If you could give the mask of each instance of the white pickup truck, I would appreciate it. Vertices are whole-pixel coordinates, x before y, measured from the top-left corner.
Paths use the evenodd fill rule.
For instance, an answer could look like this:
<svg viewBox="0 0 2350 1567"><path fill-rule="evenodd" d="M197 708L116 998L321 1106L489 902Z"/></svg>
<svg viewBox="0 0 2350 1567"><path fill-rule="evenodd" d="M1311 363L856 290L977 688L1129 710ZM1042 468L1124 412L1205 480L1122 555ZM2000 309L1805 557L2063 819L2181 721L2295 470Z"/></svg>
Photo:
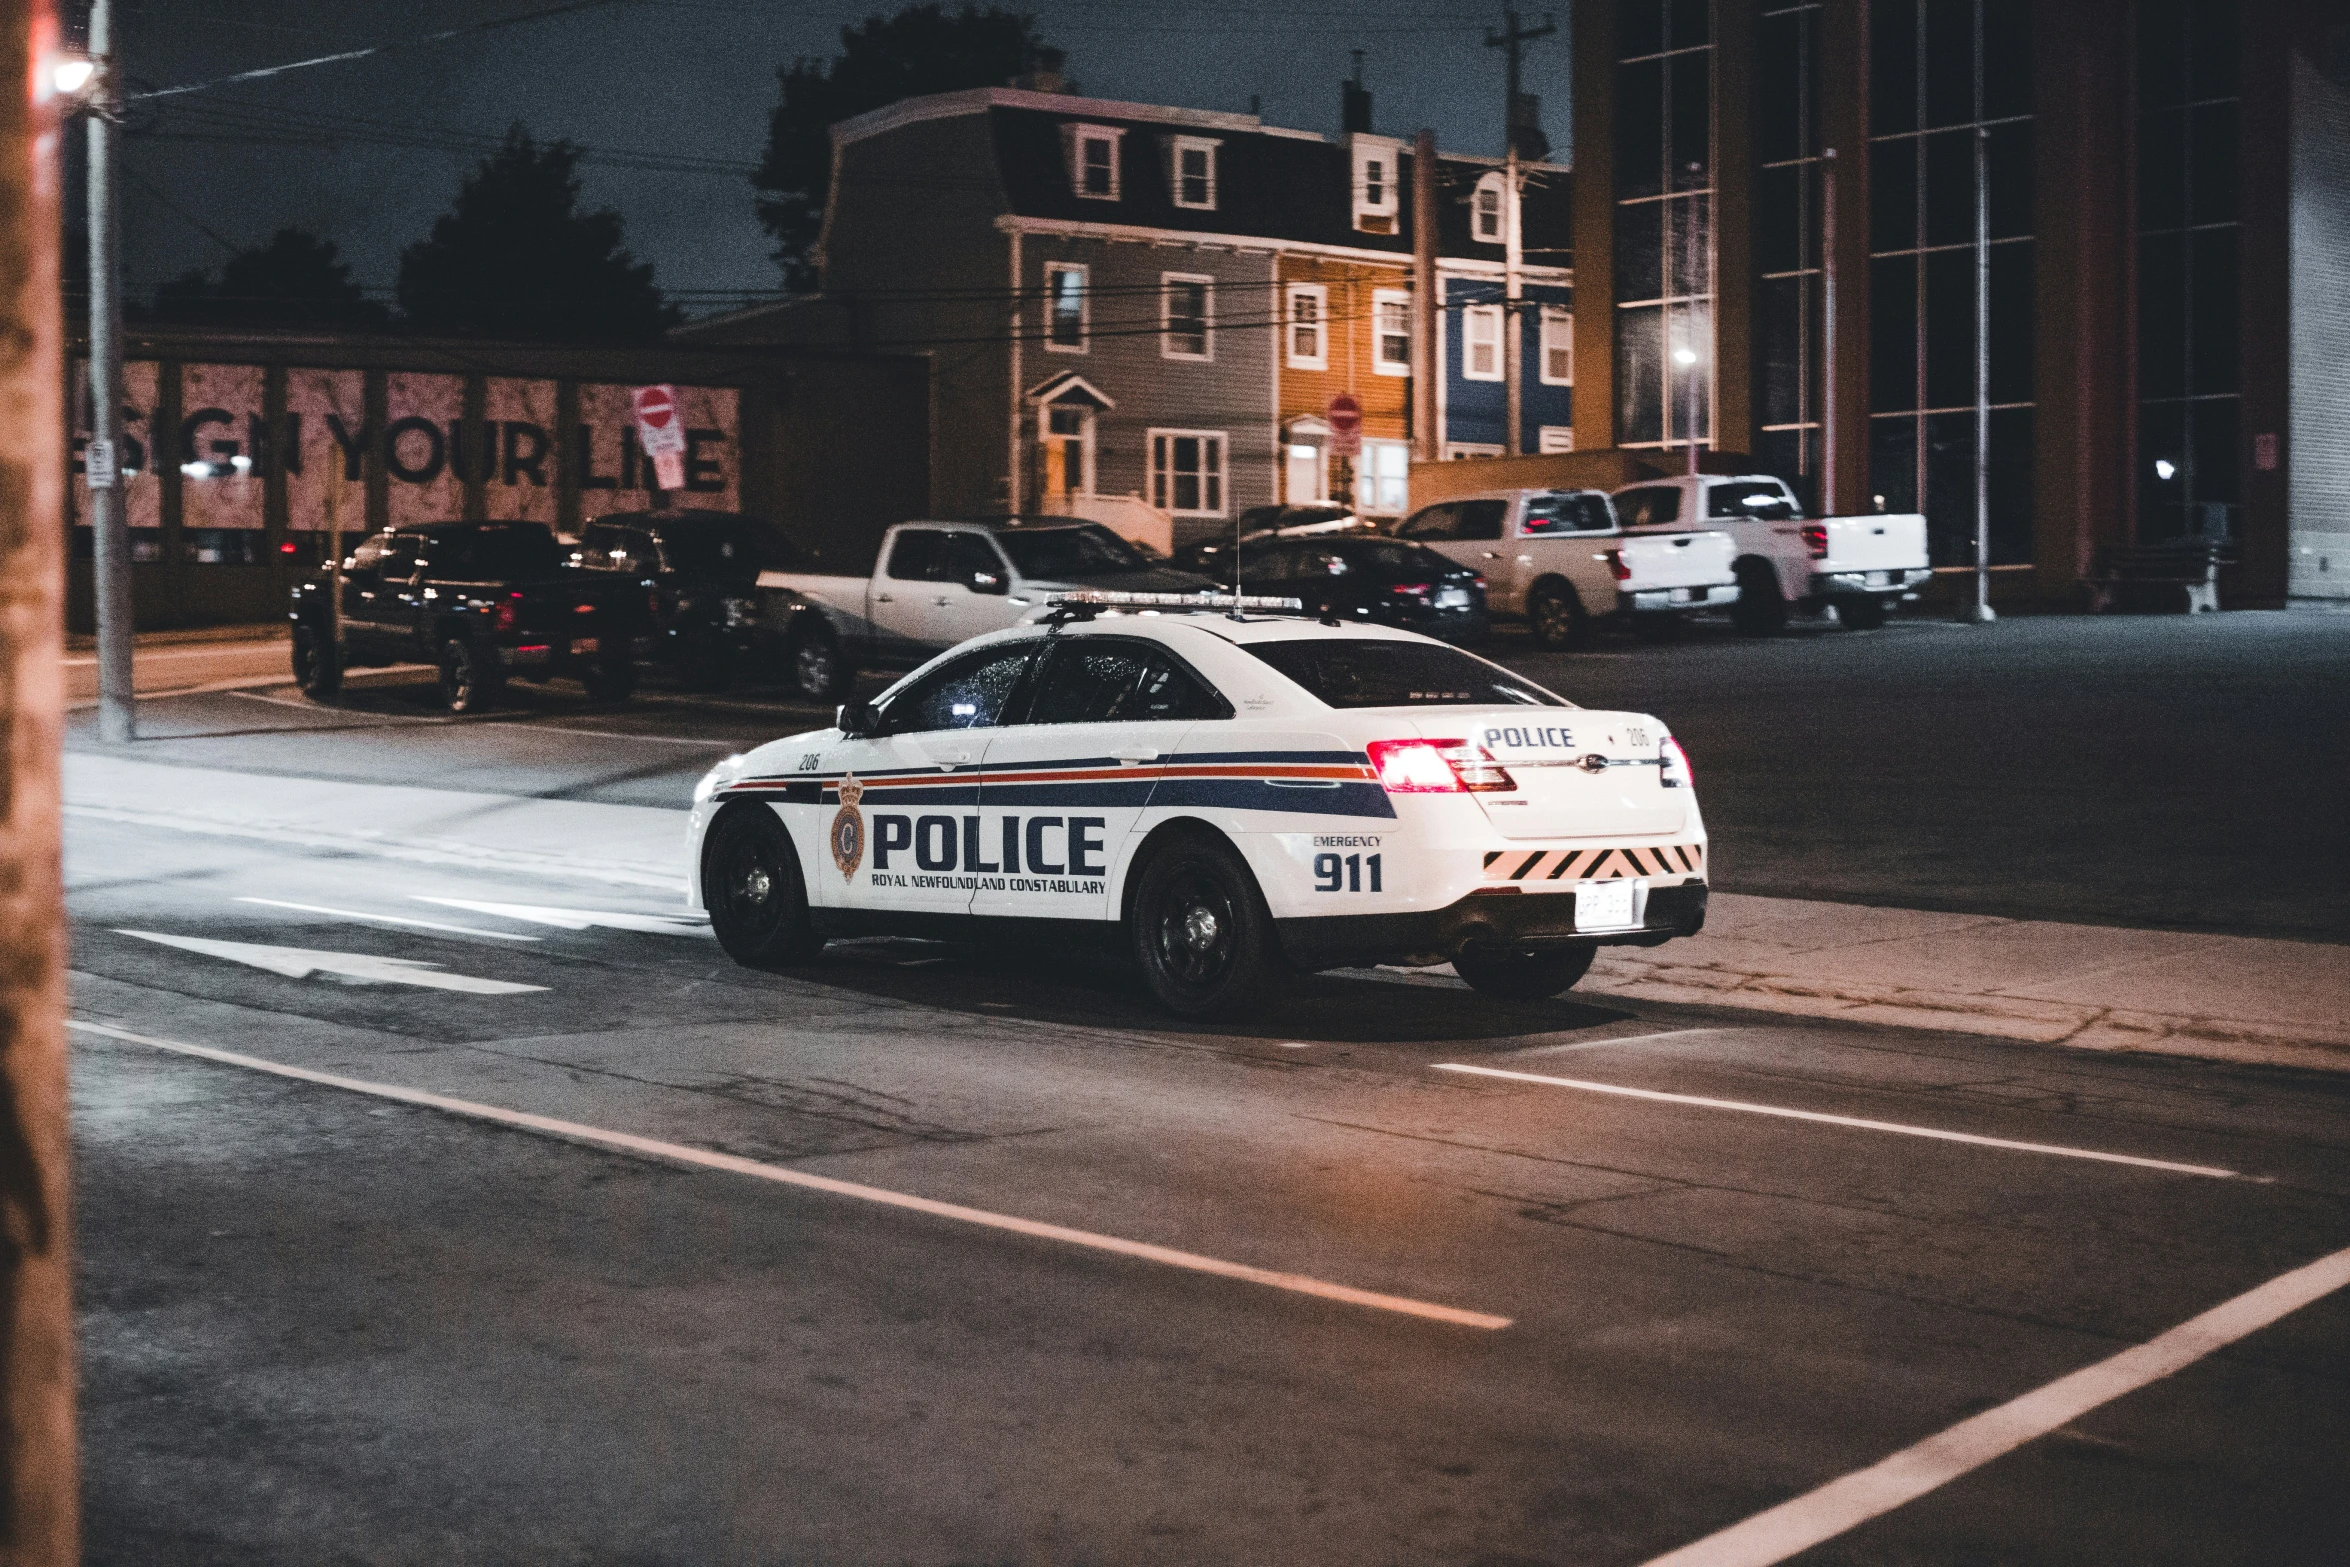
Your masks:
<svg viewBox="0 0 2350 1567"><path fill-rule="evenodd" d="M1159 565L1101 523L1072 518L1042 517L959 521L918 521L896 524L885 533L870 576L840 576L781 570L760 572L766 621L781 635L790 685L807 700L828 704L845 700L860 669L908 669L972 637L1014 626L1055 592L1086 588L1185 593L1215 587L1207 578Z"/></svg>
<svg viewBox="0 0 2350 1567"><path fill-rule="evenodd" d="M1737 543L1736 569L1739 595L1731 616L1738 631L1765 636L1784 626L1791 606L1835 610L1838 622L1852 629L1872 629L1931 576L1925 519L1919 514L1878 514L1807 520L1796 497L1782 480L1772 475L1698 475L1648 482L1615 491L1613 499L1628 531L1666 532L1698 526L1725 530Z"/></svg>
<svg viewBox="0 0 2350 1567"><path fill-rule="evenodd" d="M1594 490L1510 489L1457 498L1416 510L1396 532L1485 574L1490 613L1499 618L1523 618L1541 646L1556 648L1585 646L1595 623L1619 619L1643 634L1661 634L1696 608L1730 606L1737 598L1734 543L1723 531L1689 529L1632 536L1622 527L1606 493Z"/></svg>

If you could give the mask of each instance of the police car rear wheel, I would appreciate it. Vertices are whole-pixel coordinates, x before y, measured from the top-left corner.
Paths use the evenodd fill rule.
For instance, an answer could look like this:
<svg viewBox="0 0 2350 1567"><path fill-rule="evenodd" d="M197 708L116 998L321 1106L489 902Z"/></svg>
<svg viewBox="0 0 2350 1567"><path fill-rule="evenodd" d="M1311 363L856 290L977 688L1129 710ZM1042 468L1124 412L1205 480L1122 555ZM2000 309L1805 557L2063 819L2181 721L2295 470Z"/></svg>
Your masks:
<svg viewBox="0 0 2350 1567"><path fill-rule="evenodd" d="M1250 873L1229 850L1196 839L1175 844L1155 856L1142 871L1133 908L1131 934L1147 986L1160 1003L1180 1016L1228 1020L1246 1014L1264 999L1278 972L1269 914Z"/></svg>
<svg viewBox="0 0 2350 1567"><path fill-rule="evenodd" d="M1583 945L1553 949L1508 951L1472 947L1462 952L1453 965L1462 979L1480 993L1507 1000L1537 1000L1550 998L1572 987L1590 970L1597 950L1593 946Z"/></svg>
<svg viewBox="0 0 2350 1567"><path fill-rule="evenodd" d="M825 944L814 930L796 856L787 833L765 806L740 806L724 811L706 835L701 864L702 890L715 935L728 955L744 966L764 969L812 962Z"/></svg>

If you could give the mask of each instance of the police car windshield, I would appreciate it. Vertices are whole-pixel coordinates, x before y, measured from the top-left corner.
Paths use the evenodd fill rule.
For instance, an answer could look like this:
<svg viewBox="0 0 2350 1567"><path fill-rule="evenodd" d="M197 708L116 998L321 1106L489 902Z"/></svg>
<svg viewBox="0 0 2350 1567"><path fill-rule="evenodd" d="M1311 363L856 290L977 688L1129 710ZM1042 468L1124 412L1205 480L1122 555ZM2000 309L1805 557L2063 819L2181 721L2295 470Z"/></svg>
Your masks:
<svg viewBox="0 0 2350 1567"><path fill-rule="evenodd" d="M1378 639L1300 639L1242 644L1247 652L1267 663L1332 708L1513 705L1563 707L1572 704L1498 666L1443 645Z"/></svg>
<svg viewBox="0 0 2350 1567"><path fill-rule="evenodd" d="M1145 571L1151 563L1115 533L1097 525L1045 529L1032 532L1002 531L996 538L1023 577L1046 580Z"/></svg>

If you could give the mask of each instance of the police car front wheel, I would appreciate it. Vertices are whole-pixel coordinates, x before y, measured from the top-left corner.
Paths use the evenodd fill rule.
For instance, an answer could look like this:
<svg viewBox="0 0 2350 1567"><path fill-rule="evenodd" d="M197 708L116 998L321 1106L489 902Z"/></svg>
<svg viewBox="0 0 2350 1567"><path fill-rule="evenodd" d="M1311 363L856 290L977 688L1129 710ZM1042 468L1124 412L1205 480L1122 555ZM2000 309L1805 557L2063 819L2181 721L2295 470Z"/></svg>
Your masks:
<svg viewBox="0 0 2350 1567"><path fill-rule="evenodd" d="M1129 929L1147 987L1161 1004L1181 1016L1206 1019L1230 1019L1245 1015L1265 999L1279 971L1269 913L1251 874L1232 851L1203 839L1184 839L1155 854L1140 874Z"/></svg>
<svg viewBox="0 0 2350 1567"><path fill-rule="evenodd" d="M825 943L815 932L797 858L787 833L768 807L747 804L723 811L705 838L701 867L702 889L714 933L728 955L744 966L768 968L807 963L816 957Z"/></svg>
<svg viewBox="0 0 2350 1567"><path fill-rule="evenodd" d="M1594 945L1580 945L1549 949L1512 951L1469 947L1454 960L1455 971L1472 989L1503 1000L1544 1000L1572 987L1590 970L1596 953Z"/></svg>

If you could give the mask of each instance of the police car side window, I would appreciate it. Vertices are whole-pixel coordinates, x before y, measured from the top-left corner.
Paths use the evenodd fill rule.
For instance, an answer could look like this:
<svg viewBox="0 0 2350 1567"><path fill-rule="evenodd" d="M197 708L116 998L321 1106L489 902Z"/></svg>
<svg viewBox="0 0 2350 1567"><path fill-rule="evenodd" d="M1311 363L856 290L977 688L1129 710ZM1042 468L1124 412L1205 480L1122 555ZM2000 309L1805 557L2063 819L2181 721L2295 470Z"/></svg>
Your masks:
<svg viewBox="0 0 2350 1567"><path fill-rule="evenodd" d="M903 581L924 581L937 580L939 561L947 534L932 530L908 530L899 534L892 548L887 573L891 579Z"/></svg>
<svg viewBox="0 0 2350 1567"><path fill-rule="evenodd" d="M1090 638L1060 642L1054 647L1027 716L1030 723L1145 722L1228 717L1228 709L1206 686L1162 651L1141 644Z"/></svg>
<svg viewBox="0 0 2350 1567"><path fill-rule="evenodd" d="M882 733L890 735L996 726L1018 689L1035 653L1032 644L990 649L951 662L889 700L883 715Z"/></svg>

